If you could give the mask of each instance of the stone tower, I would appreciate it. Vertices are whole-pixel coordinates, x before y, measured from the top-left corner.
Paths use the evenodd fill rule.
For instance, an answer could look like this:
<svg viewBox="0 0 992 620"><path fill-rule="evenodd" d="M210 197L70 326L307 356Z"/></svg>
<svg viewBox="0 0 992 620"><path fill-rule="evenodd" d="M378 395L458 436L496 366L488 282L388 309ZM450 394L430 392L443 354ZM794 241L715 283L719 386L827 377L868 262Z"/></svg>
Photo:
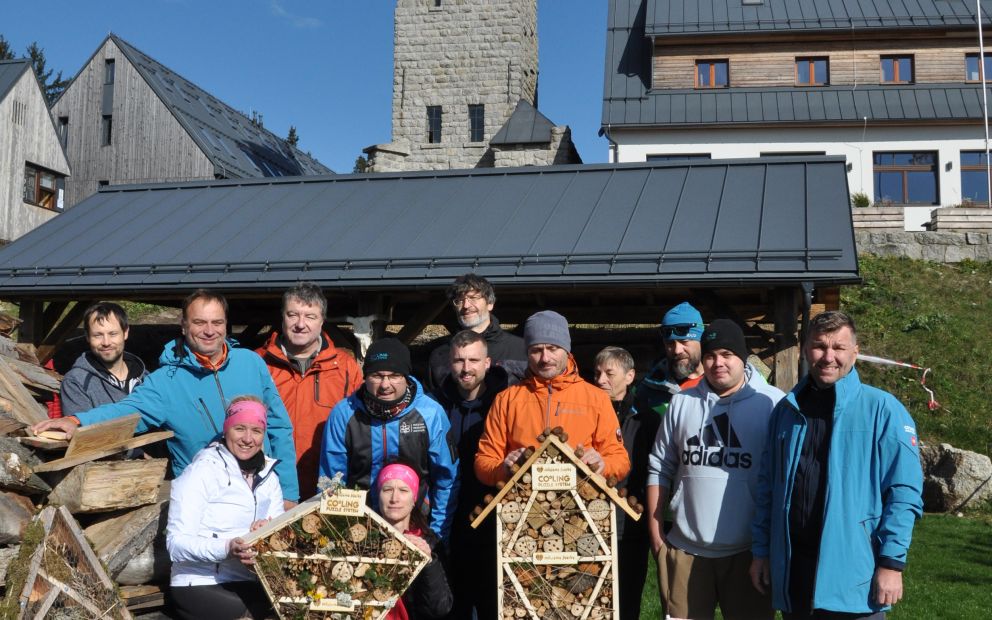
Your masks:
<svg viewBox="0 0 992 620"><path fill-rule="evenodd" d="M537 0L397 0L394 21L394 73L392 119L392 142L366 148L375 172L484 167L493 166L494 154L489 143L513 112L520 99L536 107L538 65Z"/></svg>

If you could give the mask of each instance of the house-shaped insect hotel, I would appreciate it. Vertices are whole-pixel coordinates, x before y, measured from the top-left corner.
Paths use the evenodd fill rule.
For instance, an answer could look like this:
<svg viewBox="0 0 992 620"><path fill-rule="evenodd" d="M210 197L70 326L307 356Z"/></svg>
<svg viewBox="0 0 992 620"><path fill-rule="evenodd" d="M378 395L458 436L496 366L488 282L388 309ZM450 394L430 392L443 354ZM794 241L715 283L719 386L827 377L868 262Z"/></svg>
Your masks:
<svg viewBox="0 0 992 620"><path fill-rule="evenodd" d="M365 492L336 489L322 494L298 506L243 538L257 549L256 571L280 618L357 618L377 620L383 618L430 559L407 541L404 536L367 506Z"/></svg>
<svg viewBox="0 0 992 620"><path fill-rule="evenodd" d="M514 467L515 473L484 506L476 509L472 525L477 528L490 513L495 512L499 570L498 598L501 617L505 620L516 618L579 620L618 619L616 565L616 505L636 519L644 509L635 500L614 489L615 481L605 479L581 462L582 451L566 445L566 435L557 428L540 435L538 449L528 449Z"/></svg>

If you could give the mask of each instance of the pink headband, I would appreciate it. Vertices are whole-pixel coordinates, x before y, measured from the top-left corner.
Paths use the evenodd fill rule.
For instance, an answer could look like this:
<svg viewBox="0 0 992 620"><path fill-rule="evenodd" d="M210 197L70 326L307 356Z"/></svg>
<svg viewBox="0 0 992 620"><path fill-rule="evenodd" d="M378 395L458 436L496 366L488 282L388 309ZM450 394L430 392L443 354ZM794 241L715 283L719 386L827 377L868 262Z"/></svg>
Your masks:
<svg viewBox="0 0 992 620"><path fill-rule="evenodd" d="M225 433L233 426L239 424L251 424L265 428L267 424L267 409L265 405L259 402L251 400L243 400L235 403L229 406L223 427Z"/></svg>
<svg viewBox="0 0 992 620"><path fill-rule="evenodd" d="M399 480L403 482L415 493L419 493L419 477L413 469L406 465L398 463L394 463L386 466L380 471L377 483L377 487L381 489L382 485L391 480Z"/></svg>

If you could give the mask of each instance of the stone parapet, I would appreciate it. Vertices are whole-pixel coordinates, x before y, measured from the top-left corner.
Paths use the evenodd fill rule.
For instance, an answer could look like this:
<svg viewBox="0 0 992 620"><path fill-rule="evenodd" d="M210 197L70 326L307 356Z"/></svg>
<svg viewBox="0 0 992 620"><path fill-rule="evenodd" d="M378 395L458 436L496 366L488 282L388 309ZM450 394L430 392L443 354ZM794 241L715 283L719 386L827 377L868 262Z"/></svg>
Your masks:
<svg viewBox="0 0 992 620"><path fill-rule="evenodd" d="M856 243L859 254L872 254L885 257L901 257L945 263L957 263L964 260L987 261L992 260L992 245L990 245L990 232L945 232L931 231L923 232L855 230Z"/></svg>

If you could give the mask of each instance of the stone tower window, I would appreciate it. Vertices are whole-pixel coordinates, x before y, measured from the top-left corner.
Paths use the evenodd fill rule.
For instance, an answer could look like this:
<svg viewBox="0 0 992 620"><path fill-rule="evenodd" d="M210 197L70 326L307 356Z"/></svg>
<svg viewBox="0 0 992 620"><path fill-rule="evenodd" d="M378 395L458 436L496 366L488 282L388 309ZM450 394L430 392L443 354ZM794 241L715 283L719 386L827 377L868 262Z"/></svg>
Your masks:
<svg viewBox="0 0 992 620"><path fill-rule="evenodd" d="M427 106L427 143L437 144L441 142L442 128L442 106Z"/></svg>
<svg viewBox="0 0 992 620"><path fill-rule="evenodd" d="M480 142L484 141L485 115L485 106L481 104L471 104L468 106L469 118L469 129L470 131L469 142Z"/></svg>

